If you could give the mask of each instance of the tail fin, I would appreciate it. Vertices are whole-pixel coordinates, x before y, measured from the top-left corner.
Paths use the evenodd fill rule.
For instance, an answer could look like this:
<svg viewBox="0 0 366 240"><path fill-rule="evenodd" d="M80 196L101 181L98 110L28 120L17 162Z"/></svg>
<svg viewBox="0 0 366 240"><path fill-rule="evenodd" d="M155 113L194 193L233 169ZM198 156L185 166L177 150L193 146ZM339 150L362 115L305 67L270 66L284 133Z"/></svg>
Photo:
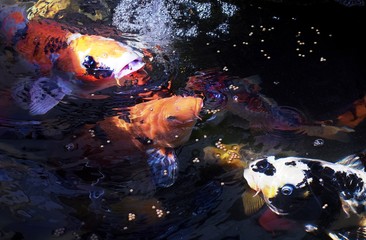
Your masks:
<svg viewBox="0 0 366 240"><path fill-rule="evenodd" d="M26 15L26 11L25 7L21 7L16 5L10 5L12 6L2 7L0 10L0 26L1 34L5 41L9 44L14 44L20 37L24 35L27 27L27 23L28 21Z"/></svg>

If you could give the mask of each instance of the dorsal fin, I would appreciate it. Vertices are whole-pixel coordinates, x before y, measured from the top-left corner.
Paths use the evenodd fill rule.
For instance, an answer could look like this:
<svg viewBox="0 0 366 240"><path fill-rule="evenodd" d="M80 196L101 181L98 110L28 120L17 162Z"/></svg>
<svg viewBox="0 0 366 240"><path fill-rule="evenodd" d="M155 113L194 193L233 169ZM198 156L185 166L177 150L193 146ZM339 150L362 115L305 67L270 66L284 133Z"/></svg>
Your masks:
<svg viewBox="0 0 366 240"><path fill-rule="evenodd" d="M350 155L338 161L337 164L341 164L352 168L364 171L366 171L366 151L362 151L362 152L356 154Z"/></svg>

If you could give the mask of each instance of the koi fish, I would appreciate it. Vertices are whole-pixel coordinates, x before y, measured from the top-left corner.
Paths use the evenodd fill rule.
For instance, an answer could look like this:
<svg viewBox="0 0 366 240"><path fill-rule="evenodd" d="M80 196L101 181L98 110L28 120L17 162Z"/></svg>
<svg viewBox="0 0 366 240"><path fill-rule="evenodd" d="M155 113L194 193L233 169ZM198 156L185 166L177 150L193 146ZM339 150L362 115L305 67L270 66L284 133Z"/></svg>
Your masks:
<svg viewBox="0 0 366 240"><path fill-rule="evenodd" d="M205 102L205 106L209 114L224 116L225 113L231 113L240 117L248 121L251 128L269 132L287 132L296 134L301 133L310 136L315 136L342 141L348 141L348 133L355 131L346 126L338 126L319 124L308 120L303 113L295 108L287 106L280 106L273 100L261 94L260 81L259 76L254 76L245 78L231 77L214 69L197 72L194 76L190 77L185 88L203 97Z"/></svg>
<svg viewBox="0 0 366 240"><path fill-rule="evenodd" d="M178 147L188 141L194 126L199 118L199 114L202 107L202 99L197 97L190 96L184 97L175 95L167 98L155 99L150 101L137 104L126 109L127 113L122 116L109 117L99 122L87 131L92 131L97 135L104 136L100 141L94 137L91 139L89 134L75 134L82 136L72 140L72 145L78 146L78 151L89 159L94 159L98 162L106 156L126 156L127 159L135 158L142 159L146 158L149 166L156 186L163 187L168 187L172 185L177 177L178 169L177 157L175 153L174 148ZM92 139L98 142L93 144ZM109 143L104 142L105 137ZM87 149L83 154L83 149ZM104 147L100 148L101 143ZM96 132L102 132L98 135Z"/></svg>
<svg viewBox="0 0 366 240"><path fill-rule="evenodd" d="M143 85L146 78L139 78L135 81L130 79L126 80L124 78L132 73L136 72L143 68L144 63L138 53L128 46L113 39L95 35L85 35L68 30L68 26L51 20L28 20L24 9L17 7L4 8L0 13L0 23L1 35L6 45L11 46L22 57L37 68L42 76L37 79L25 79L14 85L12 96L21 107L28 109L32 115L45 114L62 100L65 95L72 95L84 98L92 98L91 93L116 85L124 86L129 85Z"/></svg>
<svg viewBox="0 0 366 240"><path fill-rule="evenodd" d="M358 232L366 227L366 212L365 208L366 198L366 187L365 183L366 179L365 164L366 155L363 151L363 153L351 155L335 163L328 162L323 160L297 157L289 157L276 159L272 156L256 160L249 164L248 168L244 170L244 177L251 189L262 197L269 208L276 214L290 219L294 219L302 223L306 231L320 236L327 235L332 239L354 239L352 238L341 238L339 233L346 229L358 228ZM351 230L346 234L352 234Z"/></svg>
<svg viewBox="0 0 366 240"><path fill-rule="evenodd" d="M128 114L124 119L114 118L114 124L121 130L126 131L130 134L135 145L142 149L146 150L149 156L148 161L153 173L155 181L158 185L169 186L174 183L176 177L178 166L175 153L173 149L188 141L194 126L199 118L199 114L204 103L201 98L189 96L185 97L179 96L173 96L166 98L158 99L138 104L128 109Z"/></svg>

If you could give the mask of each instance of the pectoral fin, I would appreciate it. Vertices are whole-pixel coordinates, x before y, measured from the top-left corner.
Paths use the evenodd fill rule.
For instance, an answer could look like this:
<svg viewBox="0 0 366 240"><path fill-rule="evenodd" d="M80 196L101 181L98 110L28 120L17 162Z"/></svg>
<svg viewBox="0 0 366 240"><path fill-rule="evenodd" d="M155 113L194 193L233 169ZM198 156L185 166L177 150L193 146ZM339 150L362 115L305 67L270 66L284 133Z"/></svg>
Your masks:
<svg viewBox="0 0 366 240"><path fill-rule="evenodd" d="M254 190L250 189L246 189L242 195L242 200L243 204L244 212L246 216L249 216L256 213L257 212L261 209L265 202Z"/></svg>
<svg viewBox="0 0 366 240"><path fill-rule="evenodd" d="M17 83L13 88L12 95L18 105L24 109L29 110L30 115L41 115L46 113L59 103L65 95L63 89L59 87L57 77L49 78L43 77L36 80L29 79L23 80Z"/></svg>
<svg viewBox="0 0 366 240"><path fill-rule="evenodd" d="M173 149L151 149L147 152L149 156L147 160L151 170L155 184L159 187L168 187L174 184L175 180L177 176L178 169L177 158L175 154Z"/></svg>
<svg viewBox="0 0 366 240"><path fill-rule="evenodd" d="M29 110L30 96L30 90L34 81L35 80L29 79L23 79L15 84L12 88L12 97L18 106L26 110Z"/></svg>

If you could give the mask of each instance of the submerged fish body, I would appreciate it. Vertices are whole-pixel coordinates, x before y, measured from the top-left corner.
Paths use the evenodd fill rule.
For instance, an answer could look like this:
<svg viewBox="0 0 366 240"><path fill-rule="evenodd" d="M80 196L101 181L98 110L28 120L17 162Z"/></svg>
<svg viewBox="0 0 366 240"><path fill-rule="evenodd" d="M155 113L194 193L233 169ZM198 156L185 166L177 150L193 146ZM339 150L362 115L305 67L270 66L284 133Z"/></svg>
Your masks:
<svg viewBox="0 0 366 240"><path fill-rule="evenodd" d="M145 152L147 157L147 162L150 167L156 185L162 187L168 187L173 184L177 176L178 168L177 157L173 149L185 143L189 138L199 116L202 106L202 98L189 96L185 97L175 95L167 98L157 99L142 103L129 107L128 111L129 115L122 117L114 117L106 119L99 124L113 144L117 151L122 150L132 152L136 151Z"/></svg>
<svg viewBox="0 0 366 240"><path fill-rule="evenodd" d="M298 130L298 126L303 123L300 115L294 109L278 106L276 102L260 93L261 87L259 86L260 80L258 76L253 76L245 78L231 77L217 70L206 70L197 73L193 76L189 78L186 88L204 96L206 108L222 111L228 111L248 121L252 128L256 128L272 130L276 129L288 131Z"/></svg>
<svg viewBox="0 0 366 240"><path fill-rule="evenodd" d="M221 72L213 69L198 72L189 78L186 87L187 90L193 91L204 96L205 103L205 107L211 110L227 110L241 116L249 121L254 121L260 118L265 118L271 111L272 105L276 103L260 94L260 89L259 85L260 81L256 76L245 78L231 77Z"/></svg>
<svg viewBox="0 0 366 240"><path fill-rule="evenodd" d="M85 35L68 30L68 26L51 20L27 20L24 8L12 6L4 9L0 13L0 26L5 44L11 46L23 58L35 66L41 74L41 76L48 79L37 90L32 92L32 86L30 88L21 87L21 82L15 89L16 95L23 92L27 95L27 99L15 99L21 102L30 101L31 95L40 95L45 94L50 95L47 90L54 83L49 84L49 82L56 82L56 86L52 88L57 90L57 98L62 98L66 94L71 94L80 97L90 97L90 93L116 85L141 85L145 83L137 80L136 82L128 81L124 81L124 77L141 69L144 65L140 55L128 46L113 39L95 35ZM51 103L47 107L47 103L42 106L49 108L41 112L30 109L32 114L43 114L52 108L55 104Z"/></svg>
<svg viewBox="0 0 366 240"><path fill-rule="evenodd" d="M335 0L335 2L336 2L347 7L360 7L365 6L365 1L363 0Z"/></svg>
<svg viewBox="0 0 366 240"><path fill-rule="evenodd" d="M348 133L353 132L349 127L341 125L337 126L321 124L311 121L300 111L294 107L286 106L280 106L272 99L265 96L261 93L260 80L259 76L253 76L245 78L233 77L214 69L199 71L187 81L186 89L204 97L205 107L208 113L212 113L217 115L218 112L228 112L248 121L251 129L274 133L305 134L309 136L315 136L342 141L348 141ZM219 115L224 116L224 114Z"/></svg>
<svg viewBox="0 0 366 240"><path fill-rule="evenodd" d="M248 168L244 170L244 177L251 189L260 194L270 209L278 215L298 220L303 223L307 231L317 234L325 233L330 234L334 231L349 228L366 227L366 211L365 207L366 201L366 175L364 163L365 157L365 153L357 155L351 155L336 163L333 163L322 160L296 157L289 157L276 159L273 156L257 160L251 163Z"/></svg>

